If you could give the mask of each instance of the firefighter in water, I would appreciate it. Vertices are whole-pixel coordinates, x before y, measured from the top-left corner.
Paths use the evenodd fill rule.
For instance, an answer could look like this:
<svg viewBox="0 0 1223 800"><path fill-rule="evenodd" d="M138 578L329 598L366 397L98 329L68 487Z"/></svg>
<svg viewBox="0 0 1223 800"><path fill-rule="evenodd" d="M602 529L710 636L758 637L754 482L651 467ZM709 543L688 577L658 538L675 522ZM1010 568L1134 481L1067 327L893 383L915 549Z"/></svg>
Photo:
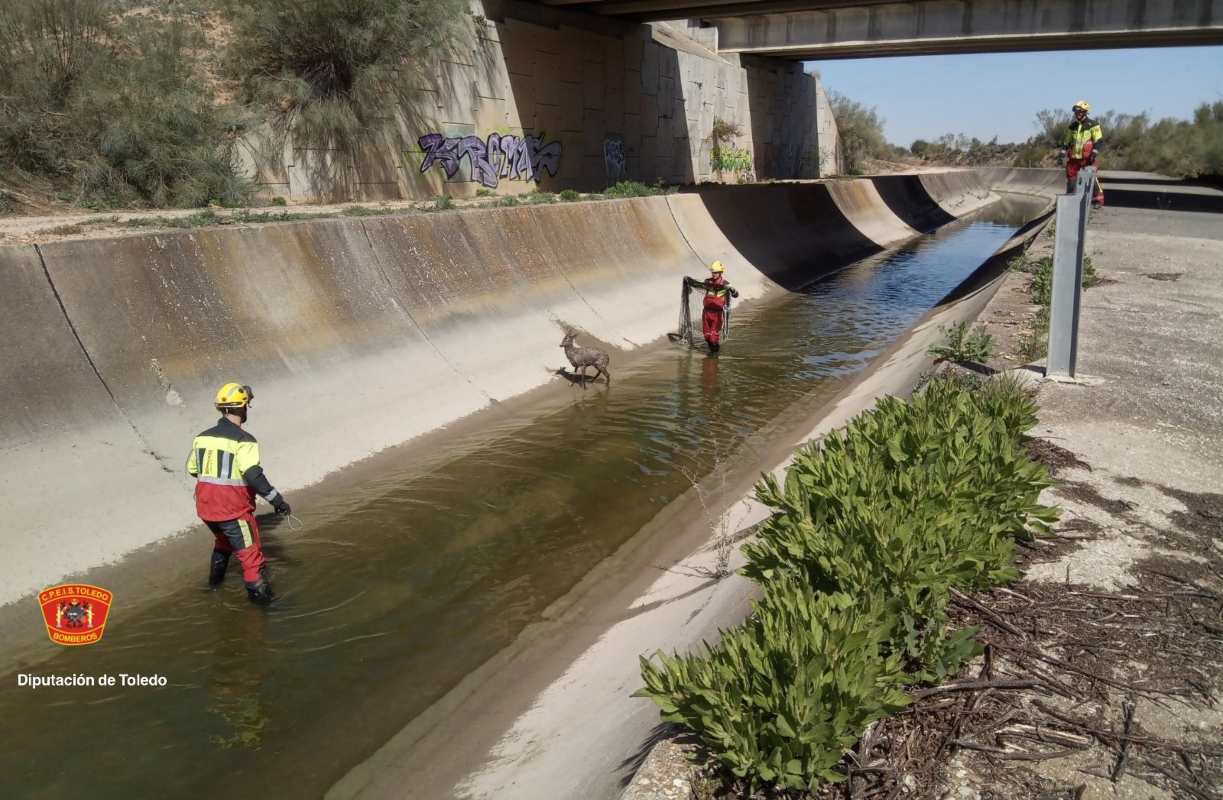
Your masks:
<svg viewBox="0 0 1223 800"><path fill-rule="evenodd" d="M730 298L737 298L740 294L725 280L724 267L720 261L714 261L710 266L711 277L703 281L689 277L684 278L685 287L704 289L705 293L703 304L702 325L703 335L711 353L717 353L720 348L721 339L724 333Z"/></svg>
<svg viewBox="0 0 1223 800"><path fill-rule="evenodd" d="M1102 144L1103 135L1099 123L1088 116L1090 109L1089 102L1080 99L1072 108L1074 119L1069 123L1062 142L1066 160L1067 193L1073 193L1079 171L1085 166L1094 166ZM1094 183L1092 203L1096 209L1104 205L1104 193L1097 177Z"/></svg>
<svg viewBox="0 0 1223 800"><path fill-rule="evenodd" d="M215 540L210 566L209 585L216 586L223 581L231 554L236 553L241 566L246 588L251 601L263 605L270 603L274 596L268 581L254 512L256 493L270 503L278 514L287 516L292 511L284 498L269 482L260 464L259 446L255 438L243 429L254 394L249 386L231 382L222 386L216 394L214 404L222 416L216 425L195 437L186 465L187 472L197 479L195 495L197 513L214 534Z"/></svg>

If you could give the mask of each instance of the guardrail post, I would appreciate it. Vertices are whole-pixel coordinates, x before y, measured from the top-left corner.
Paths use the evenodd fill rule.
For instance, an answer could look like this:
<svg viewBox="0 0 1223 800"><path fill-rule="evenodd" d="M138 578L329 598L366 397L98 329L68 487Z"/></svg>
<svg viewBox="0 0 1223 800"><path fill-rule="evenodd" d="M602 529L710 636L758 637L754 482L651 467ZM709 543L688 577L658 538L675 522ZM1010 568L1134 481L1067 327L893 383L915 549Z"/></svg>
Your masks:
<svg viewBox="0 0 1223 800"><path fill-rule="evenodd" d="M1058 196L1056 210L1056 231L1051 292L1049 334L1046 373L1048 377L1074 377L1077 357L1078 330L1081 299L1085 230L1096 175L1093 167L1087 167L1079 172L1074 194Z"/></svg>

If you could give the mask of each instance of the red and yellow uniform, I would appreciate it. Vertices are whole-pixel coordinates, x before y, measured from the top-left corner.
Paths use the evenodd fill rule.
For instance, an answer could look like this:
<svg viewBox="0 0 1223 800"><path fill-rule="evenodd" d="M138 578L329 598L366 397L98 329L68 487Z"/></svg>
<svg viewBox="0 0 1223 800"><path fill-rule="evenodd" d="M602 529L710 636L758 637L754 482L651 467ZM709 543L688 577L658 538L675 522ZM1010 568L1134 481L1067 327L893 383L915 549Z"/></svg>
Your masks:
<svg viewBox="0 0 1223 800"><path fill-rule="evenodd" d="M1085 166L1094 165L1102 146L1103 134L1100 124L1086 114L1091 109L1086 101L1080 101L1074 105L1075 117L1069 124L1063 136L1062 146L1065 150L1066 160L1067 192L1073 192L1080 170ZM1093 204L1102 205L1105 197L1098 179L1093 186Z"/></svg>
<svg viewBox="0 0 1223 800"><path fill-rule="evenodd" d="M253 600L265 602L272 598L262 571L266 561L261 550L257 520L254 515L256 495L262 496L282 514L289 514L289 507L281 494L270 484L261 467L259 446L255 437L225 416L216 425L195 437L186 463L186 471L197 480L194 494L197 514L214 534L215 541L209 582L216 586L223 578L230 554L236 553L242 568L243 578ZM245 420L246 406L253 394L248 387L228 383L218 393L218 409L224 412L237 413ZM242 400L240 406L220 401L235 396Z"/></svg>
<svg viewBox="0 0 1223 800"><path fill-rule="evenodd" d="M711 266L711 277L703 281L685 277L685 285L704 289L702 323L703 335L711 351L718 351L723 334L730 298L738 296L738 292L726 281L722 264L716 260Z"/></svg>

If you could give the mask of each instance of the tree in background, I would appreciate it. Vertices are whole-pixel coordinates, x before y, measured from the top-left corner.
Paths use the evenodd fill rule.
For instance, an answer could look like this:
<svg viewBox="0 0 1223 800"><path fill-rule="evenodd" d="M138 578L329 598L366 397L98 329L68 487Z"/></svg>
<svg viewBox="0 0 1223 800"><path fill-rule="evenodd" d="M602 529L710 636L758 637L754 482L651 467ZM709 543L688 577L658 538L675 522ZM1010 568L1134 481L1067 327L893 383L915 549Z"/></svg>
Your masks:
<svg viewBox="0 0 1223 800"><path fill-rule="evenodd" d="M861 174L866 160L874 158L886 158L893 153L893 148L887 142L883 132L885 120L879 116L873 107L869 108L833 90L828 96L837 128L846 174Z"/></svg>
<svg viewBox="0 0 1223 800"><path fill-rule="evenodd" d="M246 190L233 159L233 131L201 76L195 54L205 45L174 11L125 8L113 0L31 0L0 5L0 163L20 175L33 175L72 187L65 200L96 207L136 205L197 206L213 201L231 204L241 201Z"/></svg>
<svg viewBox="0 0 1223 800"><path fill-rule="evenodd" d="M39 194L94 207L235 205L247 200L250 187L235 158L238 141L247 130L267 124L281 136L272 138L273 152L291 132L298 144L354 152L362 140L391 121L413 91L424 85L455 93L442 76L424 75L469 16L465 0L180 0L167 4L125 0L12 0L0 3L0 205L36 184Z"/></svg>
<svg viewBox="0 0 1223 800"><path fill-rule="evenodd" d="M1108 112L1095 117L1103 127L1105 144L1101 164L1105 169L1120 169L1160 173L1179 178L1196 178L1206 176L1223 176L1223 102L1203 103L1195 109L1192 121L1166 118L1153 123L1146 113L1136 115ZM1021 145L1014 145L1013 165L1025 167L1050 166L1070 120L1070 112L1045 109L1036 114L1037 133ZM923 147L926 157L933 157L929 150Z"/></svg>
<svg viewBox="0 0 1223 800"><path fill-rule="evenodd" d="M257 3L224 0L235 25L228 61L228 71L242 86L243 100L262 110L282 136L292 132L295 142L316 147L352 151L366 135L392 117L396 100L404 107L413 89L432 83L419 74L421 64L434 63L430 56L453 41L460 23L467 18L464 0L263 0Z"/></svg>

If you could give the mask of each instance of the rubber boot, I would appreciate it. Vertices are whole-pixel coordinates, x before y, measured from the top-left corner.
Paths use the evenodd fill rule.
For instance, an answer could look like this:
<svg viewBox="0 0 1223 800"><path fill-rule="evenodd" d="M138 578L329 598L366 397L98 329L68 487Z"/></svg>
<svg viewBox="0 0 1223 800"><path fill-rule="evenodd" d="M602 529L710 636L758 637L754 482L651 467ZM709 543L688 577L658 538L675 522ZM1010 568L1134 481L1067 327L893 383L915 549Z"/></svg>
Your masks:
<svg viewBox="0 0 1223 800"><path fill-rule="evenodd" d="M707 342L710 354L717 354L720 349L720 343L714 342Z"/></svg>
<svg viewBox="0 0 1223 800"><path fill-rule="evenodd" d="M222 583L226 573L230 557L229 553L214 550L211 556L209 577L208 582L210 587L214 587Z"/></svg>
<svg viewBox="0 0 1223 800"><path fill-rule="evenodd" d="M265 569L260 569L259 578L254 582L248 582L245 584L248 594L249 599L256 604L265 606L271 603L275 596L271 587L267 579L267 574Z"/></svg>

